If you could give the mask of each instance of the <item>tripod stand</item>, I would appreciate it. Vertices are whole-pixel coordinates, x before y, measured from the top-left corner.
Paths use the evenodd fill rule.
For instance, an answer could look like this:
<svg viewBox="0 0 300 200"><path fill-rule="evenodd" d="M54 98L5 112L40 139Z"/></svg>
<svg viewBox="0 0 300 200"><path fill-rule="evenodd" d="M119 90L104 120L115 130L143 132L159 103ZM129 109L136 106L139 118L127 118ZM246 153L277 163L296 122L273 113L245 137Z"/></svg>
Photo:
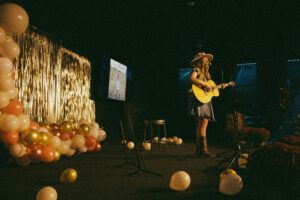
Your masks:
<svg viewBox="0 0 300 200"><path fill-rule="evenodd" d="M240 158L249 159L243 156L242 155L242 151L241 142L239 141L240 137L239 131L238 128L238 114L237 109L239 101L235 99L235 95L233 90L232 92L232 95L234 100L233 107L233 115L232 113L233 119L233 141L234 149L226 152L219 153L217 156L219 157L219 156L224 154L231 153L232 155L224 161L217 165L213 167L216 167L221 166L227 163L226 169L230 168L234 165L238 167L238 158Z"/></svg>
<svg viewBox="0 0 300 200"><path fill-rule="evenodd" d="M145 162L143 154L143 150L138 150L135 146L134 150L137 161L138 162L137 165L129 162L128 159L129 159L128 157L126 143L124 144L126 160L125 164L133 164L134 167L136 167L136 171L133 172L128 174L129 175L133 175L137 174L141 172L147 173L158 176L163 177L163 175L149 170ZM130 117L128 115L128 119L131 131L130 131L132 135L132 139L136 144L136 140L132 124ZM125 141L125 136L123 128L122 121L120 120L121 127L122 133L123 141Z"/></svg>

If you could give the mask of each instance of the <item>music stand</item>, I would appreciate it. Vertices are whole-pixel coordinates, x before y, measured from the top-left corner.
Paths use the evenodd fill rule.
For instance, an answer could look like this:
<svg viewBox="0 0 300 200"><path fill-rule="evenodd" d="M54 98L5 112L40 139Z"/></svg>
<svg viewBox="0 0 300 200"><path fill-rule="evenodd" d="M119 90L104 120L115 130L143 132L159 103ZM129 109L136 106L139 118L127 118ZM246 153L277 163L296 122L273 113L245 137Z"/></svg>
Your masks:
<svg viewBox="0 0 300 200"><path fill-rule="evenodd" d="M115 166L115 168L118 168L124 166L130 165L135 166L135 163L131 162L133 161L130 161L127 150L127 142L126 142L124 130L122 120L120 120L120 124L122 137L122 143L124 148L124 152L125 162L121 164Z"/></svg>
<svg viewBox="0 0 300 200"><path fill-rule="evenodd" d="M150 171L147 166L144 159L143 154L143 150L139 150L136 148L134 148L134 150L138 164L139 165L133 165L136 167L136 171L133 172L128 174L128 175L132 175L139 174L141 172L147 173L158 176L163 177L163 175L156 172ZM130 117L128 115L128 119L131 130L132 136L132 138L135 144L137 141L135 137L135 136L132 124Z"/></svg>
<svg viewBox="0 0 300 200"><path fill-rule="evenodd" d="M241 156L242 152L243 154L241 144L239 141L240 135L238 129L238 116L237 111L239 102L236 98L235 92L233 88L231 90L231 95L234 103L233 104L232 112L233 112L234 133L233 139L234 149L226 152L224 152L217 154L217 157L224 154L231 153L232 153L232 156L226 159L226 160L215 166L213 167L216 167L224 165L225 163L229 163L226 168L226 169L231 168L234 163L237 167L238 165L238 158L242 157L243 158L248 160L248 158Z"/></svg>

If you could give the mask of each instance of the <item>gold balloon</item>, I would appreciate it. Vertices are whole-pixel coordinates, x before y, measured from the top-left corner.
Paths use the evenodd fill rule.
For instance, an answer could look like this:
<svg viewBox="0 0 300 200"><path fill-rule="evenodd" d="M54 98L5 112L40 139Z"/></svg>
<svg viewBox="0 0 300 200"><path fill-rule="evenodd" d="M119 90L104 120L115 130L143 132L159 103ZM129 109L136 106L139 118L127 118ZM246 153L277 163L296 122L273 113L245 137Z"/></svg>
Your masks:
<svg viewBox="0 0 300 200"><path fill-rule="evenodd" d="M39 141L40 137L40 136L39 132L33 129L30 129L27 133L24 139L24 141L28 144L33 144Z"/></svg>
<svg viewBox="0 0 300 200"><path fill-rule="evenodd" d="M59 160L61 155L59 151L55 150L55 157L54 162Z"/></svg>
<svg viewBox="0 0 300 200"><path fill-rule="evenodd" d="M90 129L89 125L87 124L81 124L79 128L80 134L85 135L89 133Z"/></svg>
<svg viewBox="0 0 300 200"><path fill-rule="evenodd" d="M68 121L65 121L60 124L60 128L65 131L69 131L73 128L72 123Z"/></svg>
<svg viewBox="0 0 300 200"><path fill-rule="evenodd" d="M72 168L69 168L65 170L64 171L61 175L60 177L60 181L63 183L72 183L76 181L77 179L77 172L76 170Z"/></svg>
<svg viewBox="0 0 300 200"><path fill-rule="evenodd" d="M230 168L227 169L223 170L225 171L222 171L219 177L219 181L220 180L225 176L223 175L230 174L236 174L238 173L234 170Z"/></svg>
<svg viewBox="0 0 300 200"><path fill-rule="evenodd" d="M50 136L47 132L40 132L39 135L39 142L43 144L48 144Z"/></svg>

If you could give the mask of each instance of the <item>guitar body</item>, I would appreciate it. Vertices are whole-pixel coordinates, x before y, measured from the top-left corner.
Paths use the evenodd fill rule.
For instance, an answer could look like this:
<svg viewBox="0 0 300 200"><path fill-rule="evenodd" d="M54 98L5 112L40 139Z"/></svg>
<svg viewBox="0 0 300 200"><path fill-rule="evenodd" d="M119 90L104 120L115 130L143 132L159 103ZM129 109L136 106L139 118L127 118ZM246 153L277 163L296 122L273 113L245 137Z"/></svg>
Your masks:
<svg viewBox="0 0 300 200"><path fill-rule="evenodd" d="M207 103L211 101L212 97L217 96L219 96L219 90L217 89L212 90L214 91L208 92L204 90L204 89L197 86L193 84L192 85L192 90L194 94L197 99L198 100L202 103ZM209 80L208 83L210 86L214 87L217 85L213 82L215 81Z"/></svg>

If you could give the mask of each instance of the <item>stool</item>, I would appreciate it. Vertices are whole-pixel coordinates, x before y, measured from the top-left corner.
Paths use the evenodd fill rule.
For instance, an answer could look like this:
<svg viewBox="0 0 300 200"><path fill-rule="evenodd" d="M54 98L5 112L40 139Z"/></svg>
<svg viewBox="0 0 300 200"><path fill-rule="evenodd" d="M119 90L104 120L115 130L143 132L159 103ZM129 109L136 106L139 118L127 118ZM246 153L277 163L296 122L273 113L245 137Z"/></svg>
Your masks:
<svg viewBox="0 0 300 200"><path fill-rule="evenodd" d="M144 142L149 141L152 143L153 137L153 130L152 121L150 120L144 120ZM147 135L149 135L149 140L147 140Z"/></svg>
<svg viewBox="0 0 300 200"><path fill-rule="evenodd" d="M159 120L154 120L152 121L153 127L153 134L157 135L158 139L158 147L160 150L160 144L166 144L167 146L167 151L168 149L167 137L166 124L166 120L162 119L157 119ZM163 141L161 141L161 132L162 134L162 136L166 139Z"/></svg>

